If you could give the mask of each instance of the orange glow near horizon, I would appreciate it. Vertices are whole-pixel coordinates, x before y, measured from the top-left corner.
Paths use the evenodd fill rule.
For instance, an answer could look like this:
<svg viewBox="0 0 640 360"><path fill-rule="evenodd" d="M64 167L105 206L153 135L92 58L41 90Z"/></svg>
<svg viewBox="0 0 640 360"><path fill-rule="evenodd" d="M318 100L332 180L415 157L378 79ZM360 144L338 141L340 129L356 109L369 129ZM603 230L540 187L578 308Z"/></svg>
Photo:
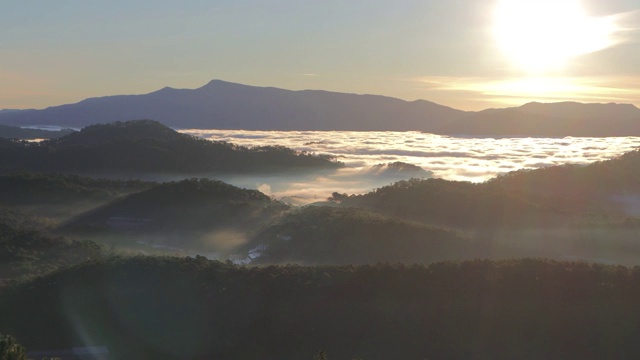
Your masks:
<svg viewBox="0 0 640 360"><path fill-rule="evenodd" d="M638 105L640 101L637 94L640 90L640 78L610 77L587 77L529 76L518 78L504 78L500 79L476 77L424 77L413 79L425 86L423 91L428 91L439 94L438 100L450 106L455 104L447 104L446 99L452 99L454 94L466 94L465 99L474 98L477 103L483 105L470 110L481 110L490 107L519 106L531 101L548 102L574 101L581 102L614 103L626 103Z"/></svg>

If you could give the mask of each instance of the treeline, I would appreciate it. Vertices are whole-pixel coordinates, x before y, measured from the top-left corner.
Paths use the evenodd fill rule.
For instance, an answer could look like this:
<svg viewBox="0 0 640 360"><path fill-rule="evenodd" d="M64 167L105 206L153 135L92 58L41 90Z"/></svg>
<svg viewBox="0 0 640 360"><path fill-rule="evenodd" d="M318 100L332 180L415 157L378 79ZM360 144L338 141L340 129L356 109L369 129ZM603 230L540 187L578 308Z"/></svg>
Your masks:
<svg viewBox="0 0 640 360"><path fill-rule="evenodd" d="M531 170L521 170L498 176L484 183L475 183L434 179L419 179L403 180L361 195L353 195L334 193L328 200L345 206L366 207L386 214L428 223L467 228L488 227L546 227L568 225L576 223L600 223L619 222L637 214L637 200L640 195L640 150L635 150L611 160L597 162L587 165L563 165Z"/></svg>
<svg viewBox="0 0 640 360"><path fill-rule="evenodd" d="M32 215L13 210L0 207L0 281L12 280L22 277L30 277L47 273L58 269L89 260L103 257L107 252L104 247L92 241L86 240L70 240L60 236L54 236L49 234L52 224L45 220Z"/></svg>
<svg viewBox="0 0 640 360"><path fill-rule="evenodd" d="M563 359L636 359L640 354L639 335L640 268L529 259L497 262L485 260L437 263L428 266L391 264L330 267L275 266L252 268L238 267L201 258L169 258L137 257L91 262L24 283L4 288L0 297L0 332L14 334L29 350L94 345L107 345L114 359L149 358L192 359L235 358L286 359L308 359L322 349L334 359L470 359L503 359L526 358Z"/></svg>
<svg viewBox="0 0 640 360"><path fill-rule="evenodd" d="M334 193L329 200L344 206L368 208L386 214L425 223L464 228L530 227L545 227L566 225L579 218L585 220L597 220L607 216L607 209L592 201L581 199L574 199L514 192L506 188L466 182L437 179L412 179L397 182L362 195L351 195Z"/></svg>
<svg viewBox="0 0 640 360"><path fill-rule="evenodd" d="M79 202L96 201L109 201L123 195L144 190L152 187L155 183L136 180L123 180L97 179L68 174L52 173L29 173L0 174L0 204L7 206L19 206L43 204L71 204Z"/></svg>
<svg viewBox="0 0 640 360"><path fill-rule="evenodd" d="M303 153L281 146L271 146L248 148L224 142L214 142L179 133L157 122L149 120L140 120L99 125L92 125L63 137L37 143L0 139L0 171L25 171L95 173L115 175L126 173L254 173L277 171L330 169L344 166L328 156Z"/></svg>
<svg viewBox="0 0 640 360"><path fill-rule="evenodd" d="M290 207L267 196L256 190L243 189L215 180L193 178L175 182L162 183L143 191L126 196L94 210L78 216L63 224L62 229L66 231L76 230L81 231L106 231L117 230L117 226L110 226L109 221L116 218L138 222L135 228L136 232L153 233L172 231L190 232L199 231L210 231L219 228L229 229L234 227L245 231L254 228L278 215ZM183 246L188 239L182 239Z"/></svg>
<svg viewBox="0 0 640 360"><path fill-rule="evenodd" d="M62 224L58 230L67 235L80 236L104 236L110 234L114 237L127 238L129 242L142 241L205 252L224 250L217 255L224 259L231 254L236 258L246 255L256 248L263 249L251 259L252 263L351 264L375 263L381 261L389 262L424 263L448 259L467 259L481 256L481 251L475 243L454 231L384 216L365 209L316 206L294 208L272 199L256 190L242 189L219 181L204 179L188 179L156 185L147 190L132 194L80 215ZM233 236L242 241L232 240Z"/></svg>
<svg viewBox="0 0 640 360"><path fill-rule="evenodd" d="M640 194L640 149L636 149L611 160L600 161L586 165L574 165L570 164L559 166L554 166L532 170L521 170L512 172L496 177L488 182L489 186L505 188L515 192L527 192L544 195L561 196L569 198L590 199L601 201L611 201L611 197L622 197L634 194Z"/></svg>
<svg viewBox="0 0 640 360"><path fill-rule="evenodd" d="M243 249L248 252L258 244L266 245L266 249L260 252L260 257L256 258L252 263L271 264L296 263L301 264L359 264L385 262L426 263L448 259L469 259L482 255L477 243L452 230L439 227L430 226L373 213L364 209L352 208L318 207L313 206L293 210L254 236Z"/></svg>

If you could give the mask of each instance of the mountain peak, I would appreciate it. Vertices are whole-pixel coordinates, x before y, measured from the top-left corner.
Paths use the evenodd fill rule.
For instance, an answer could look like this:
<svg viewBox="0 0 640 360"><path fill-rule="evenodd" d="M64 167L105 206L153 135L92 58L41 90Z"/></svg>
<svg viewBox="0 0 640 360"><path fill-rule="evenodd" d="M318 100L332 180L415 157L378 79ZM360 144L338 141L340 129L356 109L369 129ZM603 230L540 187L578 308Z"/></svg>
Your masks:
<svg viewBox="0 0 640 360"><path fill-rule="evenodd" d="M200 89L201 89L226 86L234 86L238 87L243 86L248 86L236 83L221 80L217 79L214 79L210 81L205 85L199 88Z"/></svg>

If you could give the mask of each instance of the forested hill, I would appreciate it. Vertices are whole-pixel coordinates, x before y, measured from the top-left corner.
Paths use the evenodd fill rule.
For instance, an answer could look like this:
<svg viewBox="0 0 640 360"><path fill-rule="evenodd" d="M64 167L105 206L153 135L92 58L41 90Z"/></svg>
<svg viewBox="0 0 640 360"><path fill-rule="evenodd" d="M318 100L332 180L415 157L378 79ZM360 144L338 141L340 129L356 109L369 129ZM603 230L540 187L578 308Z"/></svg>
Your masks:
<svg viewBox="0 0 640 360"><path fill-rule="evenodd" d="M556 198L542 197L528 197L508 192L501 188L489 188L483 184L437 179L413 179L398 182L361 195L334 194L331 200L343 206L369 208L385 214L426 223L463 228L521 227L541 227L562 225L574 218L572 211L584 203L560 202Z"/></svg>
<svg viewBox="0 0 640 360"><path fill-rule="evenodd" d="M640 358L639 330L640 274L638 268L527 259L501 262L479 261L410 266L381 264L360 266L324 267L277 266L248 268L232 266L202 258L169 258L137 257L128 259L119 258L88 263L5 289L0 294L0 333L11 333L30 351L96 345L107 346L112 359L310 359L322 349L332 359L388 360L388 359L635 359Z"/></svg>
<svg viewBox="0 0 640 360"><path fill-rule="evenodd" d="M73 205L86 202L106 202L126 194L141 191L152 187L155 183L136 180L120 180L96 179L74 175L54 173L13 173L0 175L0 205L8 206L55 205Z"/></svg>
<svg viewBox="0 0 640 360"><path fill-rule="evenodd" d="M612 220L617 217L637 216L639 212L638 200L640 196L640 150L635 150L613 159L585 165L568 165L554 166L532 170L521 170L504 174L481 184L437 179L414 179L398 182L361 195L333 194L331 200L343 206L365 207L398 217L436 224L460 227L528 226L535 227L555 226L577 221L599 221L605 219Z"/></svg>
<svg viewBox="0 0 640 360"><path fill-rule="evenodd" d="M635 195L640 195L640 150L634 150L610 160L601 161L586 165L574 165L570 164L543 168L532 170L521 170L508 173L488 181L489 186L502 187L514 192L531 192L544 195L561 195L567 197L580 198L611 199L616 196L621 197Z"/></svg>
<svg viewBox="0 0 640 360"><path fill-rule="evenodd" d="M245 248L250 253L252 248L261 243L264 249L252 263L271 264L297 263L302 264L359 264L383 262L426 263L448 259L470 259L484 255L475 243L465 238L455 231L420 224L379 215L363 209L310 206L294 210L279 221L259 232Z"/></svg>
<svg viewBox="0 0 640 360"><path fill-rule="evenodd" d="M131 121L89 126L80 131L60 138L44 141L40 143L29 143L0 139L0 172L27 170L109 174L134 172L161 173L256 173L326 169L340 167L343 165L326 156L301 153L282 146L271 146L248 148L224 142L214 142L179 133L157 122L148 120Z"/></svg>
<svg viewBox="0 0 640 360"><path fill-rule="evenodd" d="M71 220L64 225L64 229L87 230L117 230L123 221L134 221L136 231L157 233L170 230L187 232L211 230L222 228L228 230L235 228L243 232L257 226L290 207L272 199L258 191L239 188L219 181L204 179L188 179L177 182L170 182L157 185L147 190L129 195L97 209L86 213ZM186 239L181 244L185 245Z"/></svg>
<svg viewBox="0 0 640 360"><path fill-rule="evenodd" d="M50 272L56 269L80 262L99 258L104 255L105 249L100 245L94 242L86 240L71 240L58 236L47 235L46 231L51 225L48 221L29 214L14 210L0 207L0 282L22 276L35 276Z"/></svg>

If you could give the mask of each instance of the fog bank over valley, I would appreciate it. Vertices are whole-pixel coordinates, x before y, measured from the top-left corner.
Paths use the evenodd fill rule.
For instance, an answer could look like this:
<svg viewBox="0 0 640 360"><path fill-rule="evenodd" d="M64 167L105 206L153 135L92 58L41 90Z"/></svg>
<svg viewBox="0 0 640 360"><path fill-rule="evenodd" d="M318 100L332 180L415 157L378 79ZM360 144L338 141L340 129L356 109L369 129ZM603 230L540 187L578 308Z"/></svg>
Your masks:
<svg viewBox="0 0 640 360"><path fill-rule="evenodd" d="M503 173L523 169L531 169L564 164L586 164L613 158L640 146L640 137L600 137L596 138L578 137L550 138L469 138L444 136L414 131L400 132L314 131L262 131L182 129L178 131L214 141L224 141L244 146L266 146L278 144L300 151L330 155L345 164L345 168L297 176L223 177L222 180L244 187L258 189L265 193L295 204L303 204L324 199L335 191L342 193L363 193L401 179L434 177L449 180L483 182ZM377 167L382 164L392 164L397 162L406 163L402 165ZM407 167L408 163L417 167Z"/></svg>

